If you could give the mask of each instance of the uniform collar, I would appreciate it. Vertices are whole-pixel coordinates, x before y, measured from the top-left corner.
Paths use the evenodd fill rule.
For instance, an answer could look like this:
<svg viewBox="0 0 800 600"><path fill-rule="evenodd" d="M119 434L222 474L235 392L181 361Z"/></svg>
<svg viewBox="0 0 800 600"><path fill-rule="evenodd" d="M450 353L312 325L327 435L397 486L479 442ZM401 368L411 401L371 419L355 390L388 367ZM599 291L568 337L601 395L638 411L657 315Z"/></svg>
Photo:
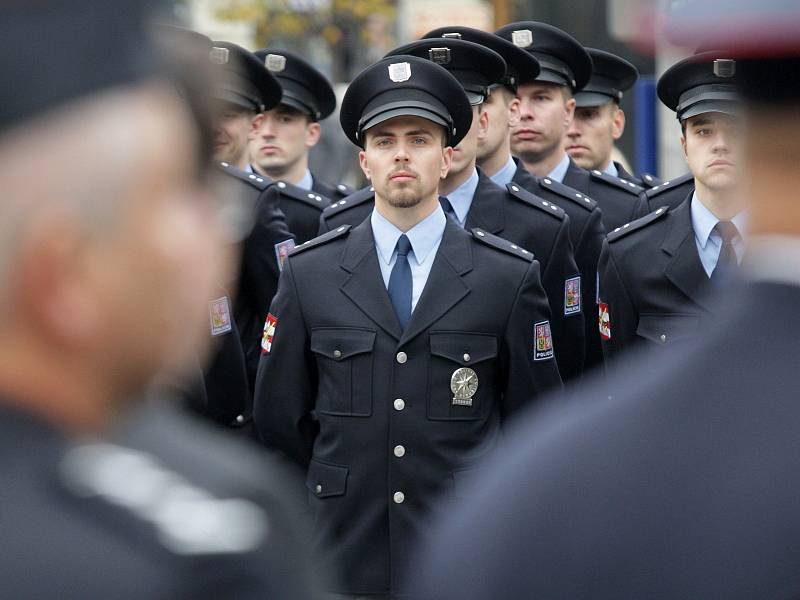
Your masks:
<svg viewBox="0 0 800 600"><path fill-rule="evenodd" d="M699 200L695 191L692 195L691 202L691 212L692 226L696 237L700 245L704 250L710 238L715 238L715 244L722 238L713 230L720 220ZM737 228L742 238L744 238L746 227L746 216L744 212L740 212L731 220Z"/></svg>
<svg viewBox="0 0 800 600"><path fill-rule="evenodd" d="M312 175L309 169L306 169L305 173L301 179L296 185L300 188L307 190L312 190L314 182Z"/></svg>
<svg viewBox="0 0 800 600"><path fill-rule="evenodd" d="M604 173L615 177L619 177L619 172L613 160L611 160L608 164L603 170Z"/></svg>
<svg viewBox="0 0 800 600"><path fill-rule="evenodd" d="M405 233L411 244L413 254L417 264L421 265L427 260L441 240L447 220L441 206L437 205L432 213ZM398 240L403 232L390 222L374 208L370 217L376 249L380 258L385 264L389 265L394 254Z"/></svg>
<svg viewBox="0 0 800 600"><path fill-rule="evenodd" d="M517 169L517 165L512 156L509 154L507 163L496 173L490 178L494 184L504 187L509 183L511 183L514 175Z"/></svg>
<svg viewBox="0 0 800 600"><path fill-rule="evenodd" d="M548 174L548 178L556 181L562 184L570 165L570 159L568 154L564 153L564 156L559 164Z"/></svg>
<svg viewBox="0 0 800 600"><path fill-rule="evenodd" d="M452 207L460 224L464 224L470 209L479 181L479 177L477 169L473 169L472 175L456 189L446 196Z"/></svg>

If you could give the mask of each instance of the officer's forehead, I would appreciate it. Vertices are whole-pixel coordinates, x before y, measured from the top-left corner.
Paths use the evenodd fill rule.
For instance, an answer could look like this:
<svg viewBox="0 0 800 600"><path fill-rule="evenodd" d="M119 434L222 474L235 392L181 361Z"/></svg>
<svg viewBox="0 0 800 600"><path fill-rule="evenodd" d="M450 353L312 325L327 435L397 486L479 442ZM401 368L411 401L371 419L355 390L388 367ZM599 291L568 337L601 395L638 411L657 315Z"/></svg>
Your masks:
<svg viewBox="0 0 800 600"><path fill-rule="evenodd" d="M408 135L425 133L431 135L440 135L445 129L440 125L422 117L411 115L403 115L389 119L374 126L366 131L366 135L370 137L386 135Z"/></svg>

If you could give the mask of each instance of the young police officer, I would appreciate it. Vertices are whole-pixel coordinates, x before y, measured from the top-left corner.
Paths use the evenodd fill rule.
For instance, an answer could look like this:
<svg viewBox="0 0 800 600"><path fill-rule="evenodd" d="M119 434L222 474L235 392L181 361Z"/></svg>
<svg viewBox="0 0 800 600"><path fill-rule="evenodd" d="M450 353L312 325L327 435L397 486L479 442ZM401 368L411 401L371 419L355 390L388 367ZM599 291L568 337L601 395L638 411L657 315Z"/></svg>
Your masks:
<svg viewBox="0 0 800 600"><path fill-rule="evenodd" d="M307 472L321 561L334 561L343 577L335 593L384 597L398 593L401 580L435 502L457 495L476 460L493 450L502 423L546 388L559 387L547 301L539 280L539 267L530 252L477 228L467 232L443 214L437 188L450 169L453 148L469 133L472 111L462 87L448 71L430 61L410 56L393 56L374 64L354 80L342 101L341 124L348 137L362 148L359 163L375 189L375 208L368 219L354 227L344 225L299 247L289 258L265 327L256 393L255 419L264 444L282 450Z"/></svg>
<svg viewBox="0 0 800 600"><path fill-rule="evenodd" d="M740 262L744 251L743 231L744 225L743 202L737 188L741 163L739 123L740 103L737 98L735 62L724 55L710 52L695 55L676 64L659 79L658 96L666 106L675 111L683 132L681 142L686 160L694 177L694 189L676 209L665 207L608 234L599 263L600 293L599 326L606 358L615 356L639 340L645 340L662 346L695 337L702 320L718 309L719 303L710 295L715 283L721 283Z"/></svg>

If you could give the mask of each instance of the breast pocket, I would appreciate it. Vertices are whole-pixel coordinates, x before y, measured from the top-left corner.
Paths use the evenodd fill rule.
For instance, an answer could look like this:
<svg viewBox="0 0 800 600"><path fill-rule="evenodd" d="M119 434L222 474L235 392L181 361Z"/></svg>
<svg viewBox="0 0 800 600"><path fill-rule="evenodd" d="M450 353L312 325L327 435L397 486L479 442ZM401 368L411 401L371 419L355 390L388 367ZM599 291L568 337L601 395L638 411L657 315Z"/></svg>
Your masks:
<svg viewBox="0 0 800 600"><path fill-rule="evenodd" d="M682 314L641 314L637 328L637 335L647 340L660 345L672 344L682 342L695 338L700 324L700 319L698 315Z"/></svg>
<svg viewBox="0 0 800 600"><path fill-rule="evenodd" d="M432 420L473 420L485 418L489 412L496 393L496 378L497 338L488 334L451 332L430 332L430 347L431 357L429 365L427 415Z"/></svg>
<svg viewBox="0 0 800 600"><path fill-rule="evenodd" d="M376 334L374 330L347 328L318 328L311 331L310 345L317 361L319 379L316 409L318 413L342 416L370 416L372 412L373 351Z"/></svg>

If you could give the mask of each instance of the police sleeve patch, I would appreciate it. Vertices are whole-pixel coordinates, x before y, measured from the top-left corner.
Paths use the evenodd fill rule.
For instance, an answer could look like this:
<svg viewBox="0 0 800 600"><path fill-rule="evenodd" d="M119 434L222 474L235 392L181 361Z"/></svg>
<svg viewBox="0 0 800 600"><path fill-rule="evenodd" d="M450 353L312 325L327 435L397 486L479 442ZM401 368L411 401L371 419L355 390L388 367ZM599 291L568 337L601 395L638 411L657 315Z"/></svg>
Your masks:
<svg viewBox="0 0 800 600"><path fill-rule="evenodd" d="M581 311L581 277L579 276L565 280L564 301L564 314L567 316L580 313Z"/></svg>
<svg viewBox="0 0 800 600"><path fill-rule="evenodd" d="M276 317L270 313L267 317L263 330L261 346L261 353L262 355L270 353L272 344L278 321Z"/></svg>
<svg viewBox="0 0 800 600"><path fill-rule="evenodd" d="M209 306L211 333L212 336L218 336L226 333L232 330L231 316L229 302L227 296L210 301Z"/></svg>
<svg viewBox="0 0 800 600"><path fill-rule="evenodd" d="M553 344L551 330L549 321L543 321L534 324L534 350L533 361L541 361L553 358L554 353L553 348Z"/></svg>
<svg viewBox="0 0 800 600"><path fill-rule="evenodd" d="M284 264L289 254L295 247L295 242L293 237L282 242L280 242L274 246L279 273L283 271Z"/></svg>

